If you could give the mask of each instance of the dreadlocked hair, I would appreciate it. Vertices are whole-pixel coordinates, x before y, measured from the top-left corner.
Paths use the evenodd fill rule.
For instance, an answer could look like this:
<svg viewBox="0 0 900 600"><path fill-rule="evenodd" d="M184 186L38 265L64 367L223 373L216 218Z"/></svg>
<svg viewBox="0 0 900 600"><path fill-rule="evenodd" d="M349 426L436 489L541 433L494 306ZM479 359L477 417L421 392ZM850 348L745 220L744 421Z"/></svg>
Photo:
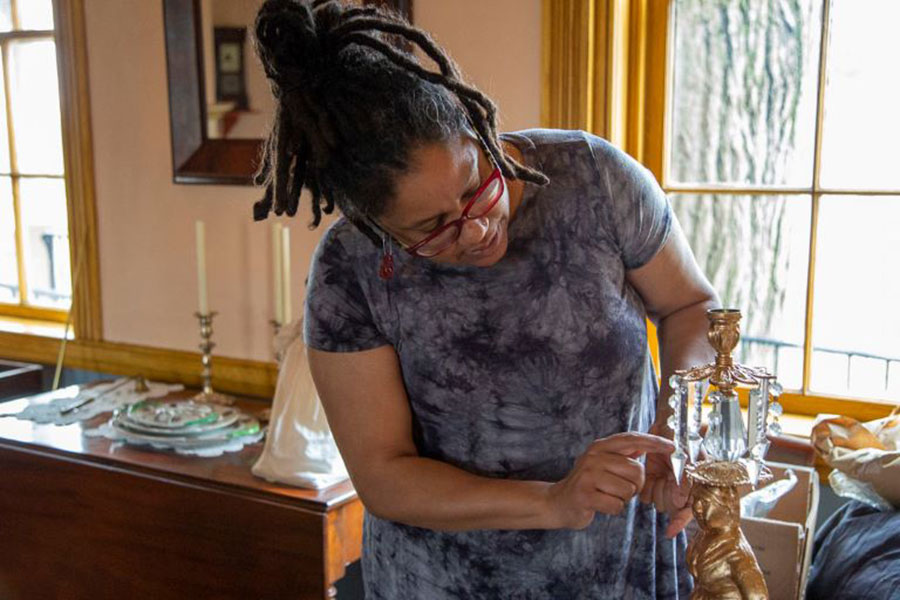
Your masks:
<svg viewBox="0 0 900 600"><path fill-rule="evenodd" d="M394 179L408 169L410 150L426 144L446 141L473 127L504 176L541 185L548 183L547 177L505 155L497 138L497 106L482 92L463 82L457 66L425 32L411 25L401 17L378 7L349 5L340 0L267 0L260 9L255 24L255 47L270 83L277 104L272 128L264 145L255 184L266 187L263 198L254 205L254 219L266 219L269 213L296 215L303 187L312 193L312 228L319 226L323 214L331 214L336 206L377 244L379 239L365 223L381 215L394 192ZM425 69L411 52L396 47L391 40L399 40L420 50L436 64L440 72Z"/></svg>

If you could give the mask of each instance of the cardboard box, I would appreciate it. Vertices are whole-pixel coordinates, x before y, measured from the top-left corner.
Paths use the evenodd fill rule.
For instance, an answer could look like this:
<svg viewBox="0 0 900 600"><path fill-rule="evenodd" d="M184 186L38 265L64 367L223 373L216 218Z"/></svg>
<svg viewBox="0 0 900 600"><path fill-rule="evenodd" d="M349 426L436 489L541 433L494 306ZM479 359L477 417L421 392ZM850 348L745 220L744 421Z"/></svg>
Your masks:
<svg viewBox="0 0 900 600"><path fill-rule="evenodd" d="M776 463L767 463L777 480L783 478L786 468L793 469L798 480L794 488L778 502L766 518L742 518L741 529L753 549L767 583L770 600L803 600L811 559L819 498L819 484L818 475L814 468ZM691 540L696 530L696 523L692 521L688 529L688 536Z"/></svg>
<svg viewBox="0 0 900 600"><path fill-rule="evenodd" d="M753 549L765 577L771 600L802 600L805 596L805 591L812 553L819 498L819 484L818 475L814 468L774 463L767 463L777 479L783 478L786 468L793 469L798 480L794 488L778 502L766 518L742 518L742 531Z"/></svg>

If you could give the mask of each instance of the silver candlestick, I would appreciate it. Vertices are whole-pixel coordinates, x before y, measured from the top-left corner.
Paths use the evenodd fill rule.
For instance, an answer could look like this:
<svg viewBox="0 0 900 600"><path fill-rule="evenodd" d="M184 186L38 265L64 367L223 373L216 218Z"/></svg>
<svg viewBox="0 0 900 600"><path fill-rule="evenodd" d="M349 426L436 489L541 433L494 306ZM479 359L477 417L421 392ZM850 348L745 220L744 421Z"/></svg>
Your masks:
<svg viewBox="0 0 900 600"><path fill-rule="evenodd" d="M217 314L214 310L207 314L193 313L199 319L201 340L199 347L203 353L201 358L202 366L202 391L192 398L196 401L229 405L234 403L234 398L214 391L212 387L212 349L216 346L212 339L212 319Z"/></svg>

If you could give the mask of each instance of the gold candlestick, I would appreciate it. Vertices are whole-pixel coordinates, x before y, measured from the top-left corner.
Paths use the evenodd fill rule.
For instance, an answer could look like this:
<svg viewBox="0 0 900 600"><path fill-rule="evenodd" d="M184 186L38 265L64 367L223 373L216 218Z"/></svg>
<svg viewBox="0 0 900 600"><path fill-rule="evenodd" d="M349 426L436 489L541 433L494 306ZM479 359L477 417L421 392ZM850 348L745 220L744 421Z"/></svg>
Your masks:
<svg viewBox="0 0 900 600"><path fill-rule="evenodd" d="M199 402L203 402L230 405L234 403L234 398L214 391L212 385L212 349L216 346L212 341L212 321L217 312L211 311L207 314L193 313L199 319L201 340L199 347L203 353L201 358L202 368L202 391L195 395L192 399Z"/></svg>
<svg viewBox="0 0 900 600"><path fill-rule="evenodd" d="M717 353L715 362L692 369L676 371L670 382L674 392L668 403L674 409L668 423L674 433L675 451L672 456L672 466L678 481L684 472L692 483L692 509L700 530L688 546L688 567L696 582L691 600L722 598L737 600L768 598L766 583L752 550L740 530L739 485L755 485L772 477L763 460L768 449L767 432L777 435L780 431L777 420L782 408L775 400L781 392L780 386L765 369L747 367L733 362L732 353L740 339L740 311L732 309L716 309L707 312L709 323L708 340ZM701 439L702 405L706 380L715 390L708 395L711 405L706 436ZM751 387L747 425L744 424L735 387L740 384ZM766 420L770 416L775 418L770 426ZM707 456L701 459L701 448Z"/></svg>

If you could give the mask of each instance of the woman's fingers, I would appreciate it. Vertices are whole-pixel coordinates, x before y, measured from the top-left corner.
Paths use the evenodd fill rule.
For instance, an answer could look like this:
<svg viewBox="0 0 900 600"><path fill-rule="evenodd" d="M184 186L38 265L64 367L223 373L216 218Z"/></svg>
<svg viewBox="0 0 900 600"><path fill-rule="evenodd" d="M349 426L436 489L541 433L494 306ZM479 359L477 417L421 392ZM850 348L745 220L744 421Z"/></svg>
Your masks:
<svg viewBox="0 0 900 600"><path fill-rule="evenodd" d="M663 478L658 478L653 483L652 497L653 503L656 507L658 511L665 512L666 510L666 480Z"/></svg>
<svg viewBox="0 0 900 600"><path fill-rule="evenodd" d="M653 498L652 496L653 492L653 483L656 479L656 476L651 477L647 476L645 483L642 487L640 494L640 501L643 503L651 503Z"/></svg>
<svg viewBox="0 0 900 600"><path fill-rule="evenodd" d="M587 450L586 454L609 452L631 457L635 457L647 453L660 453L669 454L674 451L674 445L672 441L656 435L634 432L627 432L613 435L594 441Z"/></svg>
<svg viewBox="0 0 900 600"><path fill-rule="evenodd" d="M686 507L679 510L670 516L670 521L665 534L669 538L675 537L678 533L682 531L693 518L691 507Z"/></svg>
<svg viewBox="0 0 900 600"><path fill-rule="evenodd" d="M627 503L622 498L602 492L597 491L593 496L591 500L591 507L594 511L609 515L616 515L621 513L624 509Z"/></svg>
<svg viewBox="0 0 900 600"><path fill-rule="evenodd" d="M624 502L628 502L637 492L639 488L634 482L611 473L608 474L597 482L597 490L603 493L620 499Z"/></svg>
<svg viewBox="0 0 900 600"><path fill-rule="evenodd" d="M669 482L669 491L668 493L670 501L671 509L675 510L679 510L686 506L689 501L691 488L689 483L683 482L680 486L674 479Z"/></svg>
<svg viewBox="0 0 900 600"><path fill-rule="evenodd" d="M604 456L603 464L603 468L610 473L622 478L633 484L635 489L631 496L642 490L645 480L645 467L638 460L616 454L608 454Z"/></svg>
<svg viewBox="0 0 900 600"><path fill-rule="evenodd" d="M663 437L635 432L627 432L594 441L578 460L570 473L565 479L554 485L553 497L555 509L563 526L577 528L586 527L592 520L592 511L612 515L619 514L630 501L640 493L642 501L653 501L661 510L664 505L664 495L666 491L666 456L674 450L673 442ZM653 464L653 477L648 477L643 464L635 458L648 453L648 464Z"/></svg>

